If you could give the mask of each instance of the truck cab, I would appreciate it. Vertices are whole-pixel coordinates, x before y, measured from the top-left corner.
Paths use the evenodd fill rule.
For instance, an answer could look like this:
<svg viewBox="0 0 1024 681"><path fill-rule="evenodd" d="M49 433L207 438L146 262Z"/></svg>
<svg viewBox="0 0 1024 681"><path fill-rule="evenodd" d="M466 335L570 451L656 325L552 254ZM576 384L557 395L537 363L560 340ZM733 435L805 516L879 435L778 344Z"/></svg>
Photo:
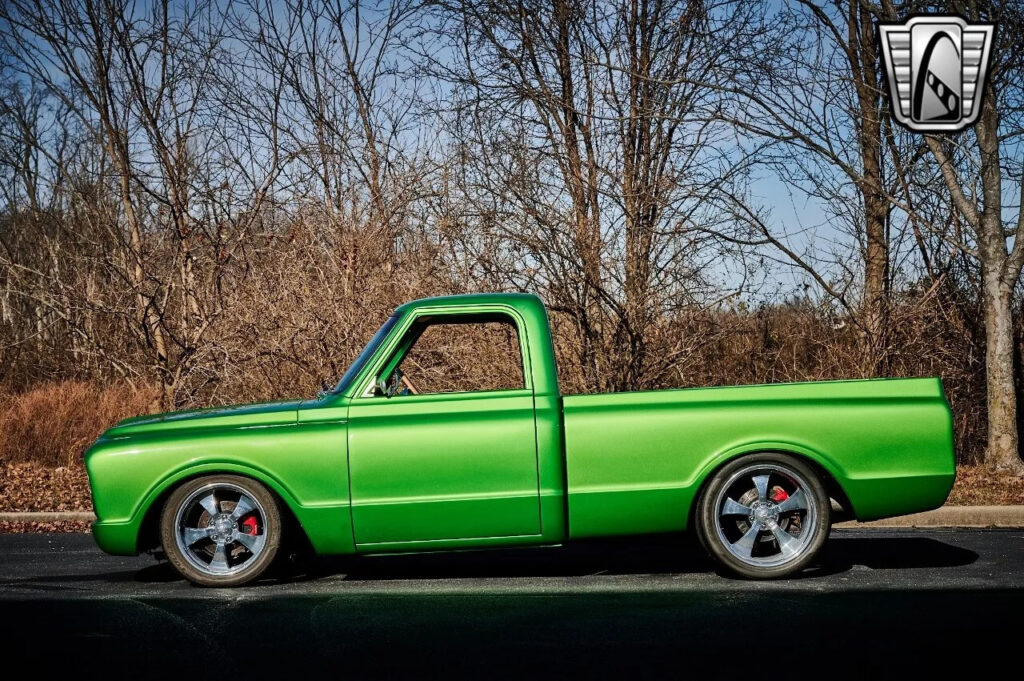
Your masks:
<svg viewBox="0 0 1024 681"><path fill-rule="evenodd" d="M522 294L435 297L403 305L386 321L363 357L319 407L347 404L349 481L354 542L359 550L387 550L415 544L440 548L495 544L556 543L564 539L566 528L560 399L546 311L539 297ZM492 367L491 374L468 379L458 362Z"/></svg>

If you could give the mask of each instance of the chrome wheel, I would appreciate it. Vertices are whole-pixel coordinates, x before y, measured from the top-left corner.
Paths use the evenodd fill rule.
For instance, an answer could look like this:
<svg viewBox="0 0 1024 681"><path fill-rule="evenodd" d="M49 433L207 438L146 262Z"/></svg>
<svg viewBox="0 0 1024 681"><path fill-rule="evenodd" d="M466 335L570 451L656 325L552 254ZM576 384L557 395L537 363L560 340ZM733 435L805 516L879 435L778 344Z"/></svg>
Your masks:
<svg viewBox="0 0 1024 681"><path fill-rule="evenodd" d="M715 528L720 542L733 557L745 565L756 568L774 568L787 565L803 558L815 540L814 534L820 512L819 503L808 482L801 473L785 465L765 462L752 464L734 472L720 488L714 502L717 520Z"/></svg>
<svg viewBox="0 0 1024 681"><path fill-rule="evenodd" d="M267 544L267 513L258 499L239 485L226 482L218 482L201 487L193 492L179 505L174 521L177 548L190 565L203 574L218 577L236 575L257 562Z"/></svg>

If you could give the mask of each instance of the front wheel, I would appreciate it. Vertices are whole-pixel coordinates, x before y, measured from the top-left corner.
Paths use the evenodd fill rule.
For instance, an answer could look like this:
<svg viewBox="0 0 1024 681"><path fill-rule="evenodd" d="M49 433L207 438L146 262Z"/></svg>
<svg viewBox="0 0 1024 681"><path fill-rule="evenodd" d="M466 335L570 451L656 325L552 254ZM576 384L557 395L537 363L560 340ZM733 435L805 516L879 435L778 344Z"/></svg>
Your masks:
<svg viewBox="0 0 1024 681"><path fill-rule="evenodd" d="M788 576L806 567L820 551L828 535L830 526L830 504L828 494L812 468L793 457L779 454L765 453L745 456L725 466L714 474L701 496L695 515L698 535L708 552L729 570L747 578L766 579Z"/></svg>
<svg viewBox="0 0 1024 681"><path fill-rule="evenodd" d="M260 577L275 559L281 540L281 516L273 495L262 485L250 479L232 475L213 475L186 482L174 491L165 504L161 518L161 537L164 550L171 564L187 579L198 585L226 587L244 584Z"/></svg>

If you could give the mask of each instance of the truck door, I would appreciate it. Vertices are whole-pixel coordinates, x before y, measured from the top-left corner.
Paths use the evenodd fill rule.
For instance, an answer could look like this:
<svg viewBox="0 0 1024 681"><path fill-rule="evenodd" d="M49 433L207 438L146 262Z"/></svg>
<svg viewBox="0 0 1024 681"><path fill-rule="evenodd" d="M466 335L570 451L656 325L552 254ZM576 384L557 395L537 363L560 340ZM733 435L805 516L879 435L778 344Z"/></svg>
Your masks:
<svg viewBox="0 0 1024 681"><path fill-rule="evenodd" d="M472 543L485 538L539 535L541 529L533 390L523 358L527 356L516 319L504 313L440 315L413 318L396 350L377 373L376 380L350 403L348 439L352 510L355 541L360 548L414 542Z"/></svg>

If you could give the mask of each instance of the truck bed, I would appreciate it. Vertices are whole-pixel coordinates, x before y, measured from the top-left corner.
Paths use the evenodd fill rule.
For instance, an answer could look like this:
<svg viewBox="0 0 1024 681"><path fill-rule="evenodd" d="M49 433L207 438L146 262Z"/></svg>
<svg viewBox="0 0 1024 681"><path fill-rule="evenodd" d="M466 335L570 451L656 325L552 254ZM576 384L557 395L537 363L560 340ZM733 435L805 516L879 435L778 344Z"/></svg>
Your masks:
<svg viewBox="0 0 1024 681"><path fill-rule="evenodd" d="M692 503L707 475L730 458L755 451L777 451L798 455L814 463L834 483L832 493L859 521L928 510L942 505L950 491L955 475L952 418L939 378L916 378L819 382L568 396L563 401L570 537L676 531L687 528Z"/></svg>

